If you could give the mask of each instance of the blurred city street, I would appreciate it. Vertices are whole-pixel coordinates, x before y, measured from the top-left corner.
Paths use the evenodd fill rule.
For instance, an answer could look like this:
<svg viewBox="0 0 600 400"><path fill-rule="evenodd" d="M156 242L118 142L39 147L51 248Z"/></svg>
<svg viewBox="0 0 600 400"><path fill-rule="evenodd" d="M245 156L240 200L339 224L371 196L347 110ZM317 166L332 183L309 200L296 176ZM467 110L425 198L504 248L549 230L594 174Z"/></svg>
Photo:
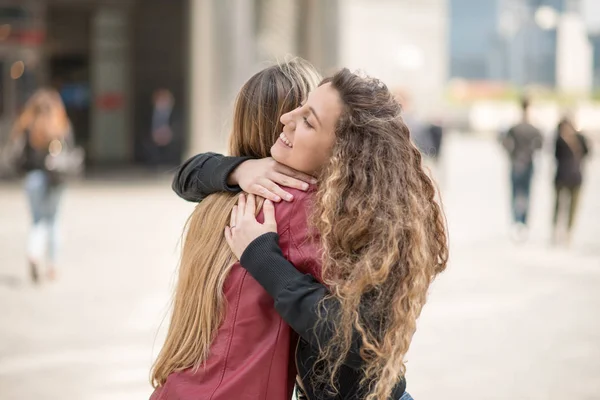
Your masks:
<svg viewBox="0 0 600 400"><path fill-rule="evenodd" d="M416 400L469 399L587 400L600 399L600 178L600 156L590 159L575 236L571 248L550 246L550 220L553 206L552 161L546 149L534 177L530 240L523 244L512 243L509 234L508 174L506 157L494 138L455 135L448 137L438 174L450 228L451 262L447 270L432 287L429 303L424 309L408 360L408 390ZM182 228L193 206L179 199L170 190L170 174L154 178L95 179L70 186L62 211L63 251L58 280L35 287L29 281L23 253L29 218L21 187L13 183L0 186L0 396L1 400L96 400L147 399L151 392L148 379L151 362L161 345L165 327Z"/></svg>

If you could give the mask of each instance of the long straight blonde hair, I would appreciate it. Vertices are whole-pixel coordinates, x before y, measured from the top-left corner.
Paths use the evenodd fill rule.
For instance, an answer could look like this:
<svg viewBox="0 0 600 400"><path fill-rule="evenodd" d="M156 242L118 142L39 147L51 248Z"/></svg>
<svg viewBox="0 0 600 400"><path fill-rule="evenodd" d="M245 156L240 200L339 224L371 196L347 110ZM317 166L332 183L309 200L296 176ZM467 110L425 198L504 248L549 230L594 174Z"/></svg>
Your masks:
<svg viewBox="0 0 600 400"><path fill-rule="evenodd" d="M163 385L171 373L198 367L208 358L211 344L226 312L223 287L231 267L236 260L225 240L223 230L228 222L230 213L237 200L237 196L229 193L212 194L196 207L187 222L170 324L164 345L152 368L151 382L154 387ZM318 85L321 77L311 64L301 59L294 59L288 62L266 68L253 76L245 83L237 97L234 108L233 123L229 144L229 153L234 156L246 156L261 158L270 156L270 148L274 144L283 128L279 116L298 107L312 89Z"/></svg>
<svg viewBox="0 0 600 400"><path fill-rule="evenodd" d="M23 110L14 123L11 135L11 139L15 140L28 131L29 133L29 141L32 147L39 150L46 148L52 140L64 138L70 131L71 126L65 108L64 104L58 92L53 89L43 88L35 92L29 99L25 105Z"/></svg>

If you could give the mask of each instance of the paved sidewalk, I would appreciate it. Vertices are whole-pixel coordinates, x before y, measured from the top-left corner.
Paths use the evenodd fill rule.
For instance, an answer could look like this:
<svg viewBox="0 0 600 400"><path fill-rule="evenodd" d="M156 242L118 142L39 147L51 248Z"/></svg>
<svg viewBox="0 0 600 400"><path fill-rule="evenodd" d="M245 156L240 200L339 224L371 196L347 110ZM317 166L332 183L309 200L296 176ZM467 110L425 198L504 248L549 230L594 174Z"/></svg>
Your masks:
<svg viewBox="0 0 600 400"><path fill-rule="evenodd" d="M531 240L523 245L514 245L508 238L508 192L505 157L493 141L458 136L449 138L444 161L439 171L451 234L451 265L433 286L408 358L408 389L416 400L600 399L600 164L598 157L589 166L589 181L583 192L580 217L572 249L554 248L548 246L552 198L550 161L546 156L536 174ZM34 287L27 281L23 252L28 218L23 196L17 184L0 184L0 400L98 400L147 399L151 391L148 380L150 363L161 345L164 331L158 328L167 312L182 228L193 206L173 196L168 178L136 182L95 180L70 187L63 210L64 252L58 281Z"/></svg>

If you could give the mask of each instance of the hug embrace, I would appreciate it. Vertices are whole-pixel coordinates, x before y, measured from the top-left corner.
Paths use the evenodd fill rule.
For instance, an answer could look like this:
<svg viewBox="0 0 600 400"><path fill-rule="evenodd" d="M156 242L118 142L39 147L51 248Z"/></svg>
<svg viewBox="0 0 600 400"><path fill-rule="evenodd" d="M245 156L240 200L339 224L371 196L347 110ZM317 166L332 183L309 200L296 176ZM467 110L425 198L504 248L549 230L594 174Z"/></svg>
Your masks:
<svg viewBox="0 0 600 400"><path fill-rule="evenodd" d="M421 157L402 118L400 106L383 82L343 70L323 80L307 61L296 59L259 71L244 84L235 102L228 156L212 153L199 154L184 163L177 172L172 187L181 198L199 203L187 222L168 335L152 370L153 400L291 399L295 391L298 399L352 399L383 400L411 399L406 390L406 356L432 280L445 269L448 258L447 226L433 183L422 166Z"/></svg>

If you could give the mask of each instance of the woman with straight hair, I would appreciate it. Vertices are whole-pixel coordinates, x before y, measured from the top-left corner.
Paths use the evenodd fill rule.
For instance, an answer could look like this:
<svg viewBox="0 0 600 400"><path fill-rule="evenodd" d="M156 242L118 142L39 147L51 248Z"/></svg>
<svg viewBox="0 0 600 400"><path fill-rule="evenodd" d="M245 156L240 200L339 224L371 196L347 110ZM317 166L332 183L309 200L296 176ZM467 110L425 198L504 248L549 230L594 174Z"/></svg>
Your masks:
<svg viewBox="0 0 600 400"><path fill-rule="evenodd" d="M201 200L214 191L238 191L236 184L253 195L240 195L238 206L234 208L225 237L241 264L265 289L273 299L277 311L300 336L296 357L301 397L312 399L411 399L405 391L405 358L432 280L445 269L448 257L446 224L441 206L436 202L434 185L423 169L421 155L410 139L410 134L400 115L400 106L383 83L376 79L360 76L345 69L320 83L302 106L282 116L283 131L271 152L273 159L226 161L217 154L202 154L187 162L176 174L173 187L184 198ZM322 268L321 281L303 273L287 260L282 248L276 209L265 201L264 221L255 219L256 194L277 200L285 197L281 164L297 170L303 168L307 159L324 149L328 153L327 162L312 173L318 180L310 227L319 239Z"/></svg>
<svg viewBox="0 0 600 400"><path fill-rule="evenodd" d="M27 249L27 255L31 278L36 284L39 280L39 267L45 263L48 279L55 280L58 254L58 211L64 189L64 180L50 168L48 159L60 153L65 145L73 143L72 128L59 93L52 89L40 89L32 95L14 124L10 139L14 143L22 143L22 151L18 159L16 168L26 172L25 187L32 217L32 227L29 234Z"/></svg>
<svg viewBox="0 0 600 400"><path fill-rule="evenodd" d="M252 399L289 400L292 396L296 374L292 357L297 337L274 309L273 301L261 286L240 266L222 234L230 219L230 214L239 197L231 193L218 193L210 196L197 206L187 222L170 324L165 342L152 369L153 400ZM279 116L298 107L320 80L320 76L309 63L300 58L288 62L266 68L249 79L240 90L235 103L229 149L231 155L237 157L267 157L282 128ZM287 257L304 272L320 277L320 264L314 242L308 234L306 210L313 190L295 192L297 202L278 205L278 221L282 238L281 245Z"/></svg>

